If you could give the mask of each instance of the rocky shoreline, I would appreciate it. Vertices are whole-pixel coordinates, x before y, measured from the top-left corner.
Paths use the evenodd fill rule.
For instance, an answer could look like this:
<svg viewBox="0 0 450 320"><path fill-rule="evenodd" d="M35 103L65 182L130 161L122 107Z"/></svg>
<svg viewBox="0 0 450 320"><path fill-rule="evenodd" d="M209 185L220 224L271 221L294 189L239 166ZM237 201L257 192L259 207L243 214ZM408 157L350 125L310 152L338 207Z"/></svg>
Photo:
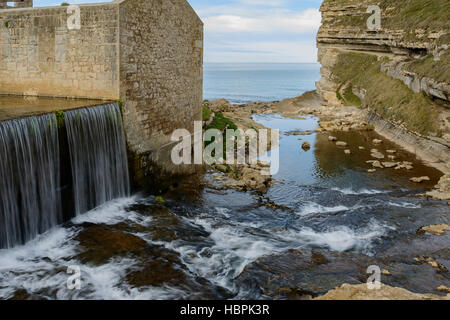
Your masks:
<svg viewBox="0 0 450 320"><path fill-rule="evenodd" d="M417 288L412 284L404 283L392 276L392 273L399 275L407 269L413 269L422 274L436 286L435 291L449 293L450 288L440 283L440 273L448 271L438 260L447 256L440 257L440 250L447 250L440 240L439 250L429 250L420 255L411 254L409 258L396 254L392 256L384 256L381 260L363 255L358 256L359 261L345 253L335 253L326 250L303 251L292 250L278 255L264 257L249 265L239 277L239 282L245 284L247 279L261 278L261 283L256 284L263 290L262 295L284 299L367 299L371 300L388 299L410 299L414 300L431 299L450 299L450 294L443 296L427 293L426 283ZM265 127L251 119L254 114L279 114L286 118L299 119L306 115L311 115L319 118L319 127L315 132L321 134L328 135L328 139L350 157L352 152L348 143L335 137L334 133L356 131L372 131L377 129L368 123L366 110L349 106L330 107L321 105L320 98L314 90L298 97L277 102L253 102L234 106L224 99L209 102L208 105L213 112L222 114L233 121L241 129ZM246 165L230 169L226 166L218 165L213 168L220 173L215 173L215 180L223 184L223 189L236 189L242 191L255 190L262 195L267 192L267 188L277 182L270 177L259 175L261 167L267 167L267 163L259 163L259 167ZM396 150L385 147L382 139L374 139L367 163L374 168L368 169L369 173L390 168L407 172L413 169L415 159L399 161ZM368 290L365 281L367 276L363 267L371 264L384 265L383 276L388 279L379 290ZM434 189L422 194L423 197L441 200L450 200L450 174L444 174ZM316 288L313 279L317 276L323 277L323 273L318 272L325 266L336 278L336 273L342 272L342 279L338 276L334 287L320 287L321 279ZM425 238L444 236L450 227L445 225L424 226L417 231L418 235ZM355 274L345 268L341 270L342 264L355 265L361 264L355 272L361 276L354 278L348 274ZM411 182L418 184L431 180L428 176L412 177ZM305 273L309 283L306 288L297 288L295 283L304 283L305 269L313 268ZM290 132L286 135L300 136L313 134L314 132ZM431 267L433 271L417 271L424 266ZM304 144L300 145L306 152L310 146ZM351 146L362 151L364 146ZM425 293L415 293L409 290L419 291ZM268 204L276 208L277 204ZM331 279L327 284L334 283ZM298 275L301 270L304 275ZM265 270L272 270L266 274Z"/></svg>
<svg viewBox="0 0 450 320"><path fill-rule="evenodd" d="M316 91L310 91L298 97L274 102L252 102L238 105L234 105L223 99L208 102L208 106L213 113L220 113L234 122L238 128L245 130L250 129L268 129L251 118L255 114L279 114L287 118L300 119L305 115L312 115L320 118L319 127L315 132L324 134L329 133L329 140L335 142L337 147L344 148L343 152L350 155L347 142L337 141L332 132L369 131L377 129L367 122L367 111L353 106L323 106ZM228 179L218 178L228 187L243 190L256 190L264 194L273 182L271 176L263 176L258 173L269 164L260 162L257 166L245 165L229 167L220 164L214 168L225 174ZM374 173L377 169L390 168L409 170L413 169L411 161L396 161L396 150L387 150L385 155L376 148L384 143L376 138L373 142L374 147L371 151L371 156L375 159L368 159L368 163L372 164L373 168L368 171ZM435 167L445 174L434 188L425 195L438 200L450 200L450 173L445 172L442 166ZM415 177L410 180L417 183L429 180L429 177ZM312 132L292 132L291 135L299 135L312 134ZM309 149L308 145L302 144L303 149ZM393 142L402 145L398 140ZM359 146L360 150L364 147Z"/></svg>

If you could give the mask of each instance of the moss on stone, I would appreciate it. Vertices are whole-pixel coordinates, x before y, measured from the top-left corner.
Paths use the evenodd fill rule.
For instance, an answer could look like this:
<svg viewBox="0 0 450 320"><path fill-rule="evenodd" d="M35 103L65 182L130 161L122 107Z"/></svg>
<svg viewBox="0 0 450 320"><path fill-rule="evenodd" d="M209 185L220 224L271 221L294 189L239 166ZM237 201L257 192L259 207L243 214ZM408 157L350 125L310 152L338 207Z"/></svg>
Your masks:
<svg viewBox="0 0 450 320"><path fill-rule="evenodd" d="M202 110L202 117L203 121L206 121L210 119L212 111L205 105L203 105Z"/></svg>
<svg viewBox="0 0 450 320"><path fill-rule="evenodd" d="M59 110L55 112L55 113L57 120L58 128L63 128L65 125L65 115L63 111L61 110Z"/></svg>

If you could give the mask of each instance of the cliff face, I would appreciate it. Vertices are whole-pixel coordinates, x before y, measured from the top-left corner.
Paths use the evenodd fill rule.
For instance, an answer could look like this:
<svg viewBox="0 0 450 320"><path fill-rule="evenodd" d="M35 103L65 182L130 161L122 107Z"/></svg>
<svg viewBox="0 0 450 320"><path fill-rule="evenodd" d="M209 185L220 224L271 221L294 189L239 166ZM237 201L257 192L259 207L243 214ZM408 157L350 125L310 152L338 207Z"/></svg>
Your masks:
<svg viewBox="0 0 450 320"><path fill-rule="evenodd" d="M450 1L444 0L325 0L321 8L322 16L322 23L317 39L322 78L316 85L323 104L332 106L357 105L367 110L369 120L379 132L396 141L425 159L436 164L443 172L450 169ZM381 16L381 29L371 31L366 23L375 12L367 13L369 6L379 5Z"/></svg>

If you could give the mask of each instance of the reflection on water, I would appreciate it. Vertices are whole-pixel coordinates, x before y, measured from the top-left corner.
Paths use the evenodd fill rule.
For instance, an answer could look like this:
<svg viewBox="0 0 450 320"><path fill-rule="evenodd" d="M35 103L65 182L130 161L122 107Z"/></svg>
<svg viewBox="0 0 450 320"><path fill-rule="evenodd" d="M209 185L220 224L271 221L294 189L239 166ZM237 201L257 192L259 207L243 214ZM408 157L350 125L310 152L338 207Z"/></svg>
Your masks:
<svg viewBox="0 0 450 320"><path fill-rule="evenodd" d="M415 175L429 175L433 184L440 174L414 160L414 172L396 172L392 169L379 170L375 175L367 173L370 145L375 133L352 132L335 134L341 139L348 142L353 154L346 155L322 134L299 136L283 135L283 132L314 130L317 126L317 118L311 117L301 120L284 119L279 116L257 115L256 119L268 127L281 129L280 154L280 171L274 178L279 181L264 197L288 208L275 209L261 205L259 196L253 192L244 193L231 190L217 191L212 173L180 181L179 186L165 195L166 203L158 203L154 197L141 196L113 201L76 219L71 223L47 233L23 247L0 251L0 297L50 298L171 299L181 298L210 299L237 298L262 298L260 291L250 290L239 281L240 275L258 258L296 248L321 248L334 251L375 256L398 243L415 239L417 229L424 225L450 222L446 203L426 200L415 196L417 186L409 184L408 177ZM94 226L103 226L105 235L80 258L79 253L88 249L79 245L76 236ZM111 239L132 234L146 242L146 248L134 249L126 254L118 254L116 244ZM67 290L65 268L69 265L80 265L84 284L80 291ZM89 252L99 252L110 259L100 265L89 260ZM393 148L399 150L399 159L411 161L412 156L387 143L378 149ZM412 274L405 273L400 284L417 283ZM310 142L313 148L306 152L301 149L302 140ZM358 154L358 146L365 146L367 150ZM256 275L250 282L256 283L260 280ZM263 268L253 263L253 269Z"/></svg>

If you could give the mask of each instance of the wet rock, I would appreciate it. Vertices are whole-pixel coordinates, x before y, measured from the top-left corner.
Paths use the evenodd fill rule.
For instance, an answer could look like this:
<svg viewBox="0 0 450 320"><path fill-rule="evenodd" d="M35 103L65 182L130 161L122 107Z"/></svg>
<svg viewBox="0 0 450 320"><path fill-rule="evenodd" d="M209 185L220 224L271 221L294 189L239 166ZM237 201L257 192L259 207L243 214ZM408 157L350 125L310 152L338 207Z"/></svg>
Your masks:
<svg viewBox="0 0 450 320"><path fill-rule="evenodd" d="M383 275L387 275L388 276L392 274L388 271L389 270L384 269L383 268L382 273Z"/></svg>
<svg viewBox="0 0 450 320"><path fill-rule="evenodd" d="M169 285L169 284L176 285L186 281L187 277L185 270L186 270L177 254L161 248L154 247L154 248L148 250L144 253L145 257L139 264L138 267L135 267L127 274L126 279L129 284L135 287L156 286L160 286L164 284Z"/></svg>
<svg viewBox="0 0 450 320"><path fill-rule="evenodd" d="M333 136L329 136L328 139L328 140L333 142L337 141L337 138Z"/></svg>
<svg viewBox="0 0 450 320"><path fill-rule="evenodd" d="M302 149L306 151L310 150L311 146L311 145L310 143L305 141L304 143L303 141L302 148Z"/></svg>
<svg viewBox="0 0 450 320"><path fill-rule="evenodd" d="M336 146L341 147L346 147L348 144L345 142L341 141L337 141L336 144Z"/></svg>
<svg viewBox="0 0 450 320"><path fill-rule="evenodd" d="M446 231L450 231L450 226L446 224L440 224L438 225L433 225L421 227L419 230L419 234L422 234L426 232L430 233L437 236L441 236L445 234Z"/></svg>
<svg viewBox="0 0 450 320"><path fill-rule="evenodd" d="M396 158L396 156L392 155L388 155L388 159L393 160L397 159Z"/></svg>
<svg viewBox="0 0 450 320"><path fill-rule="evenodd" d="M369 168L368 173L373 173L377 171L376 169L370 169Z"/></svg>
<svg viewBox="0 0 450 320"><path fill-rule="evenodd" d="M378 139L374 139L373 142L373 144L382 144L383 142L383 141Z"/></svg>
<svg viewBox="0 0 450 320"><path fill-rule="evenodd" d="M410 178L410 182L411 181L415 183L421 183L425 181L430 181L430 178L428 176L424 176L422 177L416 177Z"/></svg>
<svg viewBox="0 0 450 320"><path fill-rule="evenodd" d="M450 293L450 287L443 285L441 285L437 288L436 289L437 291L446 292L446 293Z"/></svg>
<svg viewBox="0 0 450 320"><path fill-rule="evenodd" d="M374 150L371 150L371 157L378 159L383 159L385 158L384 154L383 154L377 150L376 149L372 149Z"/></svg>
<svg viewBox="0 0 450 320"><path fill-rule="evenodd" d="M281 298L293 298L302 299L308 296L314 297L325 293L329 290L345 282L354 283L365 283L367 278L366 271L368 266L373 264L374 262L371 258L364 255L334 252L323 249L303 249L299 250L289 250L280 254L276 254L262 257L246 267L237 280L240 285L253 292L258 292L258 295L269 296L276 299Z"/></svg>
<svg viewBox="0 0 450 320"><path fill-rule="evenodd" d="M443 272L444 273L448 272L448 270L442 264L438 262L432 257L430 257L420 256L413 259L416 261L423 264L427 264L434 268L438 269L439 272Z"/></svg>
<svg viewBox="0 0 450 320"><path fill-rule="evenodd" d="M147 242L138 237L125 232L110 229L108 226L89 224L83 225L84 229L75 237L83 251L75 257L84 263L91 263L96 265L100 265L108 262L112 257L123 256L141 251L148 246Z"/></svg>
<svg viewBox="0 0 450 320"><path fill-rule="evenodd" d="M382 165L386 168L392 168L397 166L398 164L399 163L391 162L382 162Z"/></svg>
<svg viewBox="0 0 450 320"><path fill-rule="evenodd" d="M365 150L365 147L361 146L357 147L360 149L358 150Z"/></svg>
<svg viewBox="0 0 450 320"><path fill-rule="evenodd" d="M380 161L373 161L372 164L373 167L378 168L382 168L380 169L384 168L384 167Z"/></svg>
<svg viewBox="0 0 450 320"><path fill-rule="evenodd" d="M345 154L350 155L351 154L351 150L348 149L344 151Z"/></svg>
<svg viewBox="0 0 450 320"><path fill-rule="evenodd" d="M450 200L450 174L447 174L440 178L440 179L438 183L433 191L427 192L427 195L435 199L440 200Z"/></svg>
<svg viewBox="0 0 450 320"><path fill-rule="evenodd" d="M389 285L381 284L380 290L372 290L368 288L367 284L352 285L350 284L343 284L343 285L330 291L326 294L320 297L316 298L316 300L450 300L450 296L444 297L431 294L420 294L411 292L402 288L387 286Z"/></svg>
<svg viewBox="0 0 450 320"><path fill-rule="evenodd" d="M395 170L405 169L407 170L411 170L413 169L413 165L412 167L411 163L407 162L402 162L404 163L399 163L395 168Z"/></svg>
<svg viewBox="0 0 450 320"><path fill-rule="evenodd" d="M390 154L394 154L398 152L395 150L386 150L386 152Z"/></svg>

